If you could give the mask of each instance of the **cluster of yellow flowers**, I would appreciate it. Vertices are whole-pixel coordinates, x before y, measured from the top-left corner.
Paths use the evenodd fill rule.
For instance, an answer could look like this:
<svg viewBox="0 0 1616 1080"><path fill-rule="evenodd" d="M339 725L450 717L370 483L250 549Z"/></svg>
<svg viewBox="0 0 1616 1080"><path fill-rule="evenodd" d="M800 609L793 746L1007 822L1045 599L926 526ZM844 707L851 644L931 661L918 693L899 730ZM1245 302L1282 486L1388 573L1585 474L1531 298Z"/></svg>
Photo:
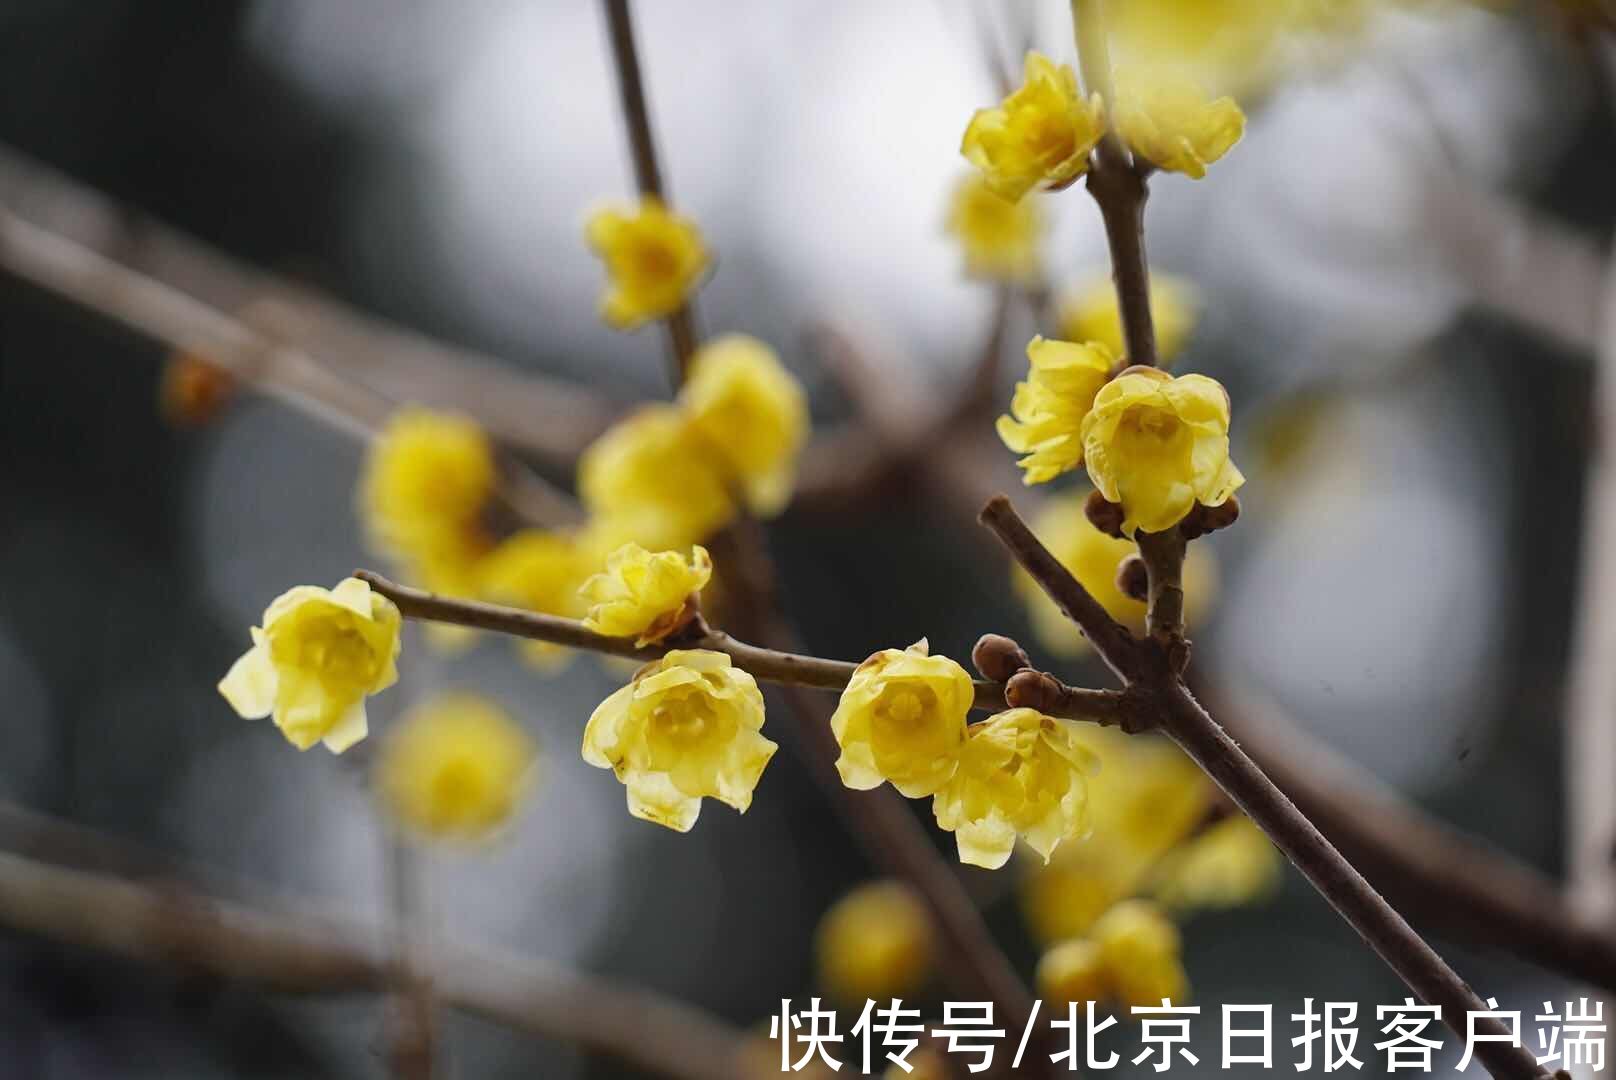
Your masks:
<svg viewBox="0 0 1616 1080"><path fill-rule="evenodd" d="M888 781L907 798L931 797L938 826L954 833L962 862L993 869L1005 865L1019 835L1047 859L1062 841L1082 835L1087 823L1087 776L1095 761L1076 739L1072 722L1044 716L1030 709L1008 709L974 725L966 722L976 694L973 681L959 664L945 656L932 656L924 639L905 650L885 649L860 664L842 695L830 725L841 750L836 766L847 787L866 791Z"/></svg>

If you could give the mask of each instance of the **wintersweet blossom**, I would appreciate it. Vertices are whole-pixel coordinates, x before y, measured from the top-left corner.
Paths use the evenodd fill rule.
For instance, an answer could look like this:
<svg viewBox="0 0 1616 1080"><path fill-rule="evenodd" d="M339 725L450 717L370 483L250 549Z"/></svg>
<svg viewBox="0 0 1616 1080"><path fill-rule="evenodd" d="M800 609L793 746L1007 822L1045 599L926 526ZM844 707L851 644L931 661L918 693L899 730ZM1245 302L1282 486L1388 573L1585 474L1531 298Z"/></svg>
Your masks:
<svg viewBox="0 0 1616 1080"><path fill-rule="evenodd" d="M1037 202L1031 199L1009 200L997 193L979 173L963 177L954 189L945 226L960 242L964 255L966 273L972 277L1018 283L1033 282L1040 276L1042 263L1040 248L1044 226L1043 214Z"/></svg>
<svg viewBox="0 0 1616 1080"><path fill-rule="evenodd" d="M1245 480L1229 458L1230 405L1227 393L1217 381L1202 375L1171 376L1155 368L1133 368L1106 384L1094 398L1093 406L1082 422L1083 451L1090 479L1107 500L1121 504L1124 514L1123 531L1131 536L1137 529L1155 533L1175 526L1198 502L1207 506L1220 506Z"/></svg>
<svg viewBox="0 0 1616 1080"><path fill-rule="evenodd" d="M1087 169L1089 154L1104 133L1103 110L1098 95L1085 99L1078 88L1075 74L1069 65L1058 65L1038 52L1029 52L1025 60L1023 85L1006 97L998 107L980 109L974 114L963 137L961 149L965 157L980 169L987 185L1005 199L1019 200L1035 187L1057 188L1068 184Z"/></svg>
<svg viewBox="0 0 1616 1080"><path fill-rule="evenodd" d="M770 516L780 513L789 499L795 477L797 461L809 431L809 415L805 396L797 380L787 371L772 348L760 340L743 334L728 334L704 343L694 354L679 399L695 431L712 447L746 495L748 505L755 514Z"/></svg>
<svg viewBox="0 0 1616 1080"><path fill-rule="evenodd" d="M528 784L536 752L530 737L499 706L477 695L457 693L433 699L410 710L399 725L387 734L376 769L376 786L383 803L396 819L424 836L440 839L476 841L488 838L512 817Z"/></svg>
<svg viewBox="0 0 1616 1080"><path fill-rule="evenodd" d="M1080 498L1059 495L1044 502L1031 523L1040 540L1116 620L1140 632L1145 627L1146 604L1123 593L1117 585L1117 568L1122 559L1137 552L1135 543L1100 532L1087 518ZM1016 564L1011 571L1013 591L1024 603L1040 645L1057 656L1072 657L1084 654L1090 648L1087 640L1023 568ZM1218 586L1217 560L1210 546L1190 545L1183 568L1186 622L1193 625L1201 620L1216 597Z"/></svg>
<svg viewBox="0 0 1616 1080"><path fill-rule="evenodd" d="M476 423L462 416L412 407L397 410L371 445L365 461L359 496L361 516L374 546L419 571L429 566L445 578L485 551L488 544L481 521L496 484L497 472L491 443Z"/></svg>
<svg viewBox="0 0 1616 1080"><path fill-rule="evenodd" d="M607 323L619 329L631 329L680 309L710 264L710 256L694 221L674 213L655 197L646 197L635 207L606 207L592 213L586 225L586 242L605 263L609 284L601 302L601 314Z"/></svg>
<svg viewBox="0 0 1616 1080"><path fill-rule="evenodd" d="M1126 349L1116 289L1109 275L1095 278L1068 294L1060 303L1059 324L1062 336L1067 340L1099 343L1117 357L1125 357ZM1194 328L1196 320L1196 292L1187 280L1152 270L1149 293L1158 360L1165 364L1181 351Z"/></svg>
<svg viewBox="0 0 1616 1080"><path fill-rule="evenodd" d="M777 745L759 732L764 722L764 699L751 674L733 666L729 655L708 650L674 650L639 670L628 685L609 696L591 715L583 735L582 756L588 764L613 770L626 787L630 814L684 833L696 822L703 797L715 798L743 813L749 806L755 788Z"/></svg>
<svg viewBox="0 0 1616 1080"><path fill-rule="evenodd" d="M832 905L822 918L814 938L818 980L825 991L838 1000L850 1003L911 997L925 987L933 963L934 943L926 907L911 887L898 881L886 880L860 885Z"/></svg>
<svg viewBox="0 0 1616 1080"><path fill-rule="evenodd" d="M1280 879L1283 862L1277 850L1250 819L1238 814L1216 824L1169 854L1155 872L1151 892L1163 903L1174 909L1235 907L1258 901L1273 891Z"/></svg>
<svg viewBox="0 0 1616 1080"><path fill-rule="evenodd" d="M933 799L934 816L942 830L955 832L961 862L996 870L1007 862L1019 835L1047 861L1062 841L1082 836L1087 828L1087 775L1096 769L1099 759L1075 738L1073 722L1045 716L1030 708L1013 708L971 726L954 775Z"/></svg>
<svg viewBox="0 0 1616 1080"><path fill-rule="evenodd" d="M959 664L944 656L930 656L928 643L923 639L904 650L886 649L871 656L858 666L842 694L830 725L842 752L835 765L846 787L866 791L888 780L904 795L915 799L936 793L953 775L966 739L967 717L974 700L974 682Z"/></svg>
<svg viewBox="0 0 1616 1080"><path fill-rule="evenodd" d="M596 632L616 637L635 637L640 646L657 643L689 622L695 611L698 595L712 577L712 563L708 552L700 545L694 546L688 559L677 551L650 552L634 543L625 544L608 557L604 571L589 578L579 592L590 605L583 624Z"/></svg>
<svg viewBox="0 0 1616 1080"><path fill-rule="evenodd" d="M1089 937L1099 948L1110 986L1111 996L1122 1006L1159 1006L1164 998L1181 1005L1187 1000L1189 987L1181 959L1181 939L1177 928L1156 904L1141 900L1130 900L1116 905L1095 923Z"/></svg>
<svg viewBox="0 0 1616 1080"><path fill-rule="evenodd" d="M1231 97L1210 98L1195 82L1165 70L1119 71L1117 98L1113 110L1113 121L1120 137L1135 153L1160 168L1198 179L1205 177L1206 167L1223 156L1244 135L1245 115Z"/></svg>
<svg viewBox="0 0 1616 1080"><path fill-rule="evenodd" d="M480 564L478 594L492 601L552 615L579 619L586 612L586 605L578 590L591 568L575 537L564 533L532 528L522 529L499 543ZM570 650L546 641L523 640L518 643L523 657L541 667L553 667L564 661Z"/></svg>
<svg viewBox="0 0 1616 1080"><path fill-rule="evenodd" d="M1094 942L1082 939L1073 939L1057 943L1042 955L1036 967L1035 980L1040 998L1051 1004L1098 1002L1106 998L1109 992L1110 982L1100 947Z"/></svg>
<svg viewBox="0 0 1616 1080"><path fill-rule="evenodd" d="M693 426L686 411L673 405L650 405L617 423L586 449L580 459L577 476L578 494L593 516L610 522L615 532L657 550L684 547L703 540L733 519L735 512L722 459Z"/></svg>
<svg viewBox="0 0 1616 1080"><path fill-rule="evenodd" d="M1113 353L1098 343L1081 344L1036 336L1028 343L1029 376L1015 387L1010 414L999 418L995 429L1010 451L1025 455L1018 461L1027 484L1044 483L1084 463L1084 445L1081 435L1083 421L1114 366Z"/></svg>
<svg viewBox="0 0 1616 1080"><path fill-rule="evenodd" d="M261 627L250 628L254 647L238 659L218 685L219 692L242 717L253 719L271 715L286 739L302 751L321 741L334 753L342 753L368 733L365 698L386 689L397 680L396 658L400 647L401 614L390 600L372 591L365 581L350 577L331 589L300 585L282 594L266 608Z"/></svg>

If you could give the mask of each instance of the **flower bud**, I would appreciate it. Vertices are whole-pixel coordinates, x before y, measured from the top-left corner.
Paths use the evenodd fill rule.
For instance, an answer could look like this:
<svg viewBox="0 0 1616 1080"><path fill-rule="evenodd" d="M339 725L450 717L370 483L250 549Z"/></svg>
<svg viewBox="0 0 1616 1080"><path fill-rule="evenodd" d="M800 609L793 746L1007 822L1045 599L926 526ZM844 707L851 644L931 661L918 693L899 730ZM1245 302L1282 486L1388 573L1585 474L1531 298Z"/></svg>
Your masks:
<svg viewBox="0 0 1616 1080"><path fill-rule="evenodd" d="M978 641L972 651L973 664L984 677L995 682L1006 683L1019 672L1030 667L1031 663L1025 651L1012 639L998 634L985 634Z"/></svg>
<svg viewBox="0 0 1616 1080"><path fill-rule="evenodd" d="M1136 553L1125 556L1118 564L1116 574L1116 584L1119 591L1133 600L1143 602L1147 600L1149 583L1147 566L1141 556Z"/></svg>
<svg viewBox="0 0 1616 1080"><path fill-rule="evenodd" d="M1089 521L1097 530L1112 537L1123 538L1122 528L1124 513L1120 504L1109 501L1101 492L1095 490L1090 492L1084 504L1084 512Z"/></svg>

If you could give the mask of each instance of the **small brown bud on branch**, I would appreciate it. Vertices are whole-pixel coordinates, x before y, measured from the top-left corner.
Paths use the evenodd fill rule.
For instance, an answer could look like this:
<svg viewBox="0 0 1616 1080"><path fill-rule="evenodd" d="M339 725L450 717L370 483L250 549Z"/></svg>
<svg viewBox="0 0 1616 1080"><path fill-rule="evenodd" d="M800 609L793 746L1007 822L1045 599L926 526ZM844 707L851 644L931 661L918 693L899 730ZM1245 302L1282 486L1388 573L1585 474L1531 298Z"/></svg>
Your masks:
<svg viewBox="0 0 1616 1080"><path fill-rule="evenodd" d="M1019 672L1031 667L1030 658L1014 639L990 633L982 636L972 650L972 662L983 677L995 682L1007 683Z"/></svg>
<svg viewBox="0 0 1616 1080"><path fill-rule="evenodd" d="M1237 496L1230 495L1224 503L1214 507L1209 507L1198 503L1178 526L1181 534L1187 541L1233 525L1240 515L1240 504Z"/></svg>
<svg viewBox="0 0 1616 1080"><path fill-rule="evenodd" d="M1120 539L1125 538L1121 530L1125 516L1121 505L1107 500L1098 490L1090 492L1084 506L1085 514L1090 523L1101 532Z"/></svg>
<svg viewBox="0 0 1616 1080"><path fill-rule="evenodd" d="M1149 577L1147 565L1138 553L1125 556L1119 563L1116 572L1116 586L1127 597L1143 603L1148 599Z"/></svg>

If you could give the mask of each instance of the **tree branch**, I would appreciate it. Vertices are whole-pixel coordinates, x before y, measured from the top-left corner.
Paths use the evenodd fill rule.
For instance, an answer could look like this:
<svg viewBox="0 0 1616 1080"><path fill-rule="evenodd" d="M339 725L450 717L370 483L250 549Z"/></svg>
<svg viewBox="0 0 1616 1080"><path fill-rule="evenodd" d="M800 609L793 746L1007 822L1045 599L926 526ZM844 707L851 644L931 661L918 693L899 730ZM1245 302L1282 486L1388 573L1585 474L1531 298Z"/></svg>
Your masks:
<svg viewBox="0 0 1616 1080"><path fill-rule="evenodd" d="M385 993L397 974L386 949L371 943L376 931L322 921L290 919L211 899L171 884L144 886L103 875L52 867L10 854L0 854L0 925L147 963L250 982L290 994ZM440 1000L446 1005L524 1031L577 1044L674 1080L744 1079L741 1034L724 1023L672 999L527 960L516 962L500 951L462 945L444 945L421 953Z"/></svg>

